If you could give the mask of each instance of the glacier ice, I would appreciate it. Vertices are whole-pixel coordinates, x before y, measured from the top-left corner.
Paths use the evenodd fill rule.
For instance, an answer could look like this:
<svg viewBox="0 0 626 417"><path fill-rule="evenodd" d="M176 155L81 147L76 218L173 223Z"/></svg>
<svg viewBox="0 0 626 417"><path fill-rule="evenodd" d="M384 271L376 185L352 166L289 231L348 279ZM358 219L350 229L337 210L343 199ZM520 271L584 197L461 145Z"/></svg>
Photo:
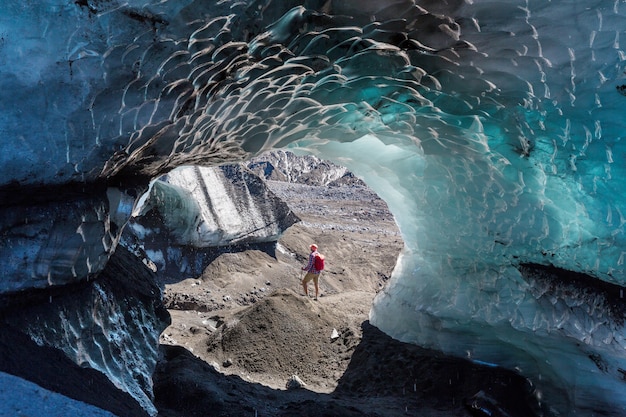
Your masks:
<svg viewBox="0 0 626 417"><path fill-rule="evenodd" d="M94 276L103 269L117 245L124 226L131 214L136 194L133 190L122 190L116 187L90 186L88 193L85 186L79 186L75 192L66 189L38 187L25 191L20 187L11 187L3 195L7 201L15 194L19 198L0 208L0 228L6 232L0 243L0 268L4 277L0 284L0 293L13 292L36 288L63 285Z"/></svg>
<svg viewBox="0 0 626 417"><path fill-rule="evenodd" d="M239 165L224 165L220 167L182 167L171 172L151 184L149 193L143 204L137 208L135 218L140 218L151 210L157 211L163 219L164 225L172 237L171 246L209 247L250 242L276 241L281 233L296 221L295 215L265 187L261 179L253 173ZM133 221L131 227L141 227L141 222Z"/></svg>
<svg viewBox="0 0 626 417"><path fill-rule="evenodd" d="M167 269L191 275L199 275L220 250L219 247L234 247L248 245L266 246L274 244L285 230L299 220L287 205L271 192L262 179L241 164L233 164L214 167L187 166L178 168L150 183L149 189L139 201L121 239L122 245L139 249L138 253L146 253L146 261L159 271L160 276L168 275Z"/></svg>
<svg viewBox="0 0 626 417"><path fill-rule="evenodd" d="M123 248L118 248L98 278L89 282L80 282L48 293L38 292L18 294L8 302L10 309L5 308L2 312L9 321L7 333L19 342L24 340L18 336L21 331L39 346L47 348L48 356L54 348L63 353L73 362L82 368L89 368L99 371L117 388L129 394L151 415L158 413L153 403L152 378L159 356L159 336L171 322L169 314L161 302L161 292L155 281L154 274L137 261L135 257ZM75 371L68 371L68 387L77 384ZM57 364L57 368L45 369L45 373L62 370L68 364ZM97 386L100 381L91 376L91 383ZM129 403L126 412L136 415ZM38 358L31 363L50 359ZM51 381L52 388L60 383ZM108 391L113 387L99 387ZM92 392L90 388L85 390L87 395ZM30 347L28 352L37 355ZM97 404L103 407L107 401Z"/></svg>
<svg viewBox="0 0 626 417"><path fill-rule="evenodd" d="M14 413L14 415L40 415L44 414L50 417L61 417L69 414L78 417L115 417L114 414L72 399L48 390L42 388L30 382L15 376L4 373L0 373L0 385L2 392L4 410Z"/></svg>
<svg viewBox="0 0 626 417"><path fill-rule="evenodd" d="M611 306L623 303L625 242L624 154L625 50L626 4L618 0L562 0L438 1L423 0L274 2L267 0L205 2L198 0L66 1L46 0L37 5L10 0L0 4L0 187L3 213L1 253L4 291L56 283L81 278L102 267L122 232L107 226L130 214L125 203L116 215L110 200L98 197L90 185L136 189L180 165L215 165L247 159L266 150L285 148L333 160L359 175L385 199L398 221L406 246L387 288L376 298L370 320L393 337L518 370L536 384L546 401L562 415L586 415L600 409L618 415L626 412L623 395L626 364L623 311ZM53 195L40 192L35 204L16 196L18 190L44 190L51 186L75 189L87 184L84 194L65 193L72 215L64 214ZM90 199L97 200L98 223L91 221ZM563 271L584 274L572 284ZM39 226L31 228L24 217L39 218ZM60 213L55 220L44 217L45 212ZM25 258L28 274L22 274L21 260Z"/></svg>

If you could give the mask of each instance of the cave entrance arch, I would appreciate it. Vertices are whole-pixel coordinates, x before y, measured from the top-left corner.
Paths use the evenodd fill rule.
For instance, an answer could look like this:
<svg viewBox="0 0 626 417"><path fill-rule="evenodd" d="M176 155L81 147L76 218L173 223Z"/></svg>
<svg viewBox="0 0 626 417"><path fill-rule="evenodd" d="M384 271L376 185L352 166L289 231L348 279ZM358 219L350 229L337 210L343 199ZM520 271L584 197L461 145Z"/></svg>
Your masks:
<svg viewBox="0 0 626 417"><path fill-rule="evenodd" d="M262 369L268 374L268 368L259 364L280 361L273 373L295 372L311 385L324 390L336 383L337 376L329 374L327 368L319 373L301 368L301 362L310 363L306 349L301 349L297 342L299 338L328 351L331 331L336 328L352 349L361 333L361 324L367 320L373 297L381 290L390 277L397 258L404 245L394 218L383 200L344 168L316 158L296 156L280 151L268 157L260 156L249 165L253 172L281 172L271 178L285 176L285 181L267 180L266 184L277 196L287 203L301 220L284 231L273 248L256 243L206 250L217 253L195 274L190 270L165 272L180 278L166 278L165 302L173 317L173 324L163 332L163 343L184 345L208 362L222 364L228 360L227 374L234 369L263 381ZM322 296L319 303L303 303L300 281L303 275L300 267L307 262L308 246L314 241L327 256L328 266L321 279ZM322 360L341 362L340 367L346 367L350 357L329 351ZM276 310L285 314L283 321L294 323L286 327L273 323ZM312 337L303 327L323 328L323 333ZM201 328L210 329L211 333L208 351ZM273 342L268 345L257 338L241 336L253 333ZM291 349L281 352L276 350L284 340ZM250 194L233 194L232 199L246 199ZM250 331L260 322L267 322L261 330ZM314 304L318 304L321 319L316 317ZM252 345L256 346L254 354L244 349ZM170 177L170 184L183 182ZM249 354L258 358L250 364ZM276 388L285 383L286 373ZM163 199L162 193L152 192L159 198ZM295 368L287 371L287 363ZM216 194L214 198L229 197ZM331 368L328 363L320 367ZM176 266L185 266L177 261ZM185 168L186 173L195 174Z"/></svg>
<svg viewBox="0 0 626 417"><path fill-rule="evenodd" d="M131 198L117 186L130 186L181 164L235 160L272 148L295 146L346 165L360 175L387 200L400 226L408 249L397 265L393 283L375 303L373 317L382 329L399 338L512 368L568 388L573 398L595 408L595 401L624 410L622 379L626 364L622 322L604 309L598 319L595 298L574 299L578 309L571 310L570 294L550 301L520 273L520 262L558 265L567 270L586 273L589 280L624 286L624 170L618 156L623 154L623 51L617 39L626 21L620 2L609 8L602 2L525 2L520 8L510 2L359 1L283 3L258 1L209 3L193 1L154 1L146 4L77 1L41 10L9 4L3 9L9 42L4 42L7 112L2 124L10 151L3 153L4 195L13 195L22 184L36 193L42 185L63 188L78 185L88 196L44 194L38 198L51 205L27 220L7 207L21 242L15 248L4 245L3 270L16 279L7 286L11 290L85 280L106 265ZM377 178L372 168L357 169L365 161L385 173ZM22 43L24 26L39 34ZM379 138L385 148L369 143L368 133ZM55 228L48 227L49 212L57 215ZM385 165L377 161L398 149ZM72 209L62 201L67 196L77 205ZM37 234L31 231L33 220L41 225ZM36 65L20 56L38 56ZM555 22L583 21L580 26Z"/></svg>

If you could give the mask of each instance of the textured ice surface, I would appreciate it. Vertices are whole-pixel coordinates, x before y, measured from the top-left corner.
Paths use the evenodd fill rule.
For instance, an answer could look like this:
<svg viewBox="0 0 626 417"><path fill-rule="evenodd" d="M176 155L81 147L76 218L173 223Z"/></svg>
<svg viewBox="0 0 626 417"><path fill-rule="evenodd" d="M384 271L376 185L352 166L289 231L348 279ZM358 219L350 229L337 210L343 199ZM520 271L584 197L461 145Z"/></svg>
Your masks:
<svg viewBox="0 0 626 417"><path fill-rule="evenodd" d="M170 317L161 301L161 292L154 282L155 276L131 254L123 248L119 248L97 280L71 285L67 291L50 292L50 296L37 303L37 296L27 297L13 309L5 312L12 325L28 334L39 346L53 347L63 352L74 362L82 367L95 369L103 374L119 389L130 394L151 415L156 415L157 410L152 403L152 377L159 354L159 335L170 323Z"/></svg>
<svg viewBox="0 0 626 417"><path fill-rule="evenodd" d="M0 269L3 275L0 281L0 293L13 292L29 289L63 285L94 276L106 265L118 242L121 230L131 214L134 198L115 187L104 188L83 185L76 191L39 188L28 190L17 188L9 192L18 194L20 202L0 206L0 229L4 231L0 242ZM90 188L90 192L80 191Z"/></svg>
<svg viewBox="0 0 626 417"><path fill-rule="evenodd" d="M517 368L531 379L562 415L587 415L597 409L623 415L626 360L623 317L601 300L623 299L626 208L623 190L624 166L625 38L626 4L620 0L372 1L233 2L177 1L44 1L36 6L12 0L0 4L0 132L0 185L108 181L123 184L142 182L182 164L214 164L246 158L276 147L291 147L339 162L364 178L387 201L397 219L407 246L389 286L376 300L371 317L374 323L393 336L460 355ZM521 264L549 265L586 274L591 289L600 281L617 284L594 295L571 293L562 279L548 286L521 272ZM11 239L24 229L14 225L2 230Z"/></svg>
<svg viewBox="0 0 626 417"><path fill-rule="evenodd" d="M98 408L47 390L20 378L4 373L0 373L0 395L2 399L2 403L0 406L0 416L35 416L58 417L65 417L69 415L76 417L115 417L114 414Z"/></svg>
<svg viewBox="0 0 626 417"><path fill-rule="evenodd" d="M152 210L160 214L165 230L159 233L170 234L172 246L209 247L250 242L262 242L275 241L296 219L287 206L273 195L258 176L239 165L229 165L220 167L182 167L153 182L145 202L137 210L138 234L142 235L141 217ZM134 221L130 227L135 228Z"/></svg>
<svg viewBox="0 0 626 417"><path fill-rule="evenodd" d="M272 193L261 178L239 163L217 167L181 167L152 182L149 191L141 198L122 239L122 244L137 249L137 253L144 253L147 261L162 275L169 276L167 269L190 275L200 274L221 249L216 248L243 245L267 244L276 241L285 230L299 220L287 205Z"/></svg>

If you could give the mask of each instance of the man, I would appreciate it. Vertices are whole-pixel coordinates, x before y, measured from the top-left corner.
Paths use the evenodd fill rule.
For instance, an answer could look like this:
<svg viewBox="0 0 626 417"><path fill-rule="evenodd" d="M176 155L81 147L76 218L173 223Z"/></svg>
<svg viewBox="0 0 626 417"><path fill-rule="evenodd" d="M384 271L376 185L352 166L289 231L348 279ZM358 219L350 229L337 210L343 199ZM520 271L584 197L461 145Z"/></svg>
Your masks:
<svg viewBox="0 0 626 417"><path fill-rule="evenodd" d="M305 295L308 297L308 283L313 279L315 290L315 296L314 300L318 301L319 289L319 278L321 271L316 269L315 260L316 256L321 256L317 250L318 250L317 244L311 244L310 247L311 252L308 259L308 264L304 267L300 269L307 272L301 282L304 290Z"/></svg>

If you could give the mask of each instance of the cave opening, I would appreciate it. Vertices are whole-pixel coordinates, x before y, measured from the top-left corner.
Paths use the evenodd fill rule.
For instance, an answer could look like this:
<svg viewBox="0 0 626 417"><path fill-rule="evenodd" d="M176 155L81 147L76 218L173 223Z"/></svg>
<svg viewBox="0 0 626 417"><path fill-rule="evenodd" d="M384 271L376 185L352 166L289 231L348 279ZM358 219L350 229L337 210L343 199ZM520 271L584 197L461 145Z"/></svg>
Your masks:
<svg viewBox="0 0 626 417"><path fill-rule="evenodd" d="M355 347L362 332L361 323L367 320L373 298L387 283L404 244L394 217L383 200L360 179L344 167L310 155L296 155L289 151L272 151L241 164L245 171L222 168L184 168L153 183L128 227L154 267L164 292L164 301L172 316L172 324L161 335L161 343L183 346L227 374L244 375L274 388L284 388L286 382L294 373L307 382L309 388L324 392L332 392L350 360L345 344ZM300 283L310 243L316 243L327 258L327 266L320 279L321 295L317 304L304 296ZM264 219L263 210L274 210L274 216L266 216L263 224L282 223L279 229L265 229L264 234L251 235L250 229L260 230L259 221L250 225L249 218ZM225 174L225 180L246 191L219 193L222 182L215 182L216 173ZM323 356L310 358L304 345L307 341L323 352ZM255 198L254 204L217 200ZM181 229L205 230L204 235L181 233ZM261 185L251 177L261 178L266 191L257 192ZM241 211L241 218L230 218L233 209ZM209 230L207 224L216 224L216 230ZM186 202L185 198L195 199L194 203ZM170 187L177 187L173 195ZM304 330L312 325L312 332Z"/></svg>
<svg viewBox="0 0 626 417"><path fill-rule="evenodd" d="M214 250L211 256L203 257L202 270L194 269L188 258L180 270L166 266L164 301L172 317L172 323L161 335L162 358L155 373L155 402L161 413L190 412L209 406L219 415L236 400L237 406L275 415L322 415L329 412L344 415L361 415L365 412L396 413L433 411L436 403L446 403L445 408L465 413L474 410L515 410L512 415L534 416L540 408L526 379L499 367L487 366L393 339L369 323L368 317L374 298L388 283L399 255L406 249L395 219L384 200L346 168L310 155L296 155L289 151L274 151L246 162L246 167L262 178L271 192L287 204L299 220L278 235L275 242L250 242ZM320 279L321 295L318 300L303 295L300 283L309 245L315 242L326 256L327 266ZM375 138L365 138L359 146L376 147ZM199 389L187 390L199 380L205 381ZM197 261L199 251L186 253ZM318 405L314 412L310 405L311 400ZM357 407L351 396L360 397ZM175 263L181 268L180 257L175 257Z"/></svg>

